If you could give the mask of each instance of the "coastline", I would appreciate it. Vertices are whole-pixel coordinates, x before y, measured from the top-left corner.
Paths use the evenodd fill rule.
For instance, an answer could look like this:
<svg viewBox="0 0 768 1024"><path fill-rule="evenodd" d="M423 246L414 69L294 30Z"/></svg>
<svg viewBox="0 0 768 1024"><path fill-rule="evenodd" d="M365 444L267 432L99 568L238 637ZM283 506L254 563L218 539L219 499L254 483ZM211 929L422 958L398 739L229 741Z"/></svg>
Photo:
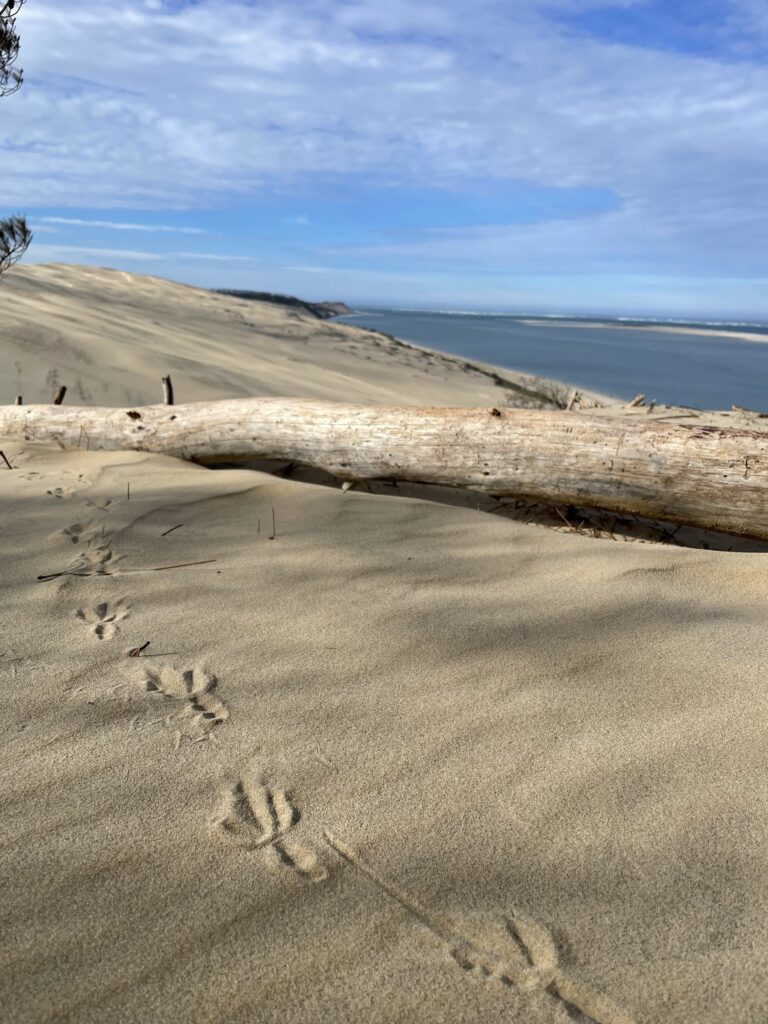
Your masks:
<svg viewBox="0 0 768 1024"><path fill-rule="evenodd" d="M3 279L3 321L0 325L0 361L5 368L4 401L12 402L19 393L26 404L49 401L59 383L69 386L68 401L84 405L142 405L161 400L160 379L169 372L175 380L177 402L253 396L336 398L359 402L456 406L498 404L546 406L567 400L573 388L565 382L492 365L415 344L374 329L359 327L305 313L302 309L178 284L161 278L90 267L52 264L16 267ZM614 401L609 396L579 388L585 400L594 404Z"/></svg>
<svg viewBox="0 0 768 1024"><path fill-rule="evenodd" d="M734 404L750 408L764 408L765 399L760 383L768 368L768 348L758 343L768 339L762 328L734 325L631 322L612 320L544 317L428 315L381 311L367 319L362 315L349 321L406 338L412 343L442 349L453 354L547 378L567 379L572 386L602 393L602 402L629 400L640 391L660 403L708 409L729 408Z"/></svg>

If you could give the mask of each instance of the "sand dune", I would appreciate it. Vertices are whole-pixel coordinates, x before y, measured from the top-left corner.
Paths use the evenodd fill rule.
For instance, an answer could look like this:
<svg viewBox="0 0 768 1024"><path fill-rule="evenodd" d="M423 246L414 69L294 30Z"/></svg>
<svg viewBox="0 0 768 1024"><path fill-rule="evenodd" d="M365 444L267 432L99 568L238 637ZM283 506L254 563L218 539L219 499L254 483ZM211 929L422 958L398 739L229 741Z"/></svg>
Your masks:
<svg viewBox="0 0 768 1024"><path fill-rule="evenodd" d="M369 402L448 405L539 404L552 385L529 375L481 367L461 359L411 346L368 330L305 316L285 307L245 300L155 278L112 270L64 265L18 266L0 280L0 361L4 403L21 393L25 403L50 402L59 382L69 386L68 404L122 406L161 401L161 376L171 373L178 402L250 396L293 396Z"/></svg>
<svg viewBox="0 0 768 1024"><path fill-rule="evenodd" d="M146 453L85 452L0 441L15 469L0 469L2 772L0 1004L13 1023L147 1021L299 1024L377 1022L566 1024L764 1024L768 997L768 820L764 656L768 582L760 553L698 551L559 532L414 498L336 490L249 470L209 470ZM105 385L154 399L161 361L117 375L132 333L125 314L106 345L104 320L94 332L80 382L101 402ZM431 386L474 402L482 384L459 369L438 382L381 352L382 402L395 382L415 401ZM311 343L302 385L332 390L343 352ZM352 355L356 397L375 392L377 374ZM40 295L41 319L52 329L54 298ZM33 304L34 268L16 288ZM106 285L98 284L93 313L99 314Z"/></svg>

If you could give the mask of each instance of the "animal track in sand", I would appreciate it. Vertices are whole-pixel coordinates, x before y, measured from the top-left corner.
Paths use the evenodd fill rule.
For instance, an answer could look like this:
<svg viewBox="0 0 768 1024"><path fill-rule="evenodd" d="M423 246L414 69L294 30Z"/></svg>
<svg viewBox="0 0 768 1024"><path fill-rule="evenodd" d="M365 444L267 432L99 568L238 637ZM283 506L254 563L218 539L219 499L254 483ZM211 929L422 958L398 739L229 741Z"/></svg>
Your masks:
<svg viewBox="0 0 768 1024"><path fill-rule="evenodd" d="M68 587L72 582L68 577L106 575L118 575L117 565L123 556L116 555L111 546L111 535L100 529L89 534L79 534L79 540L85 541L85 547L72 559L64 570L38 576L38 580L51 580L60 577L59 590ZM76 533L79 528L86 524L74 524L62 531L65 535L69 529Z"/></svg>
<svg viewBox="0 0 768 1024"><path fill-rule="evenodd" d="M634 1019L602 993L565 973L559 962L557 947L548 929L531 917L519 911L504 915L443 915L424 908L411 896L391 883L374 869L343 841L326 831L325 840L338 856L364 874L378 887L414 917L448 948L453 959L467 972L478 972L484 979L494 979L523 993L556 1000L559 1011L580 1024L635 1024Z"/></svg>
<svg viewBox="0 0 768 1024"><path fill-rule="evenodd" d="M108 511L114 503L114 499L105 499L101 505L97 501L90 499L86 499L85 504L89 508L104 512Z"/></svg>
<svg viewBox="0 0 768 1024"><path fill-rule="evenodd" d="M179 735L198 740L207 739L215 727L226 721L229 716L227 708L214 694L218 684L217 678L211 673L199 667L191 669L180 670L172 667L165 667L157 669L145 669L144 687L146 691L167 699L179 702L183 705L179 715L189 720L187 732L180 731Z"/></svg>
<svg viewBox="0 0 768 1024"><path fill-rule="evenodd" d="M254 787L241 780L226 790L222 797L220 807L212 822L213 831L228 843L249 850L263 850L279 864L287 866L313 882L322 881L328 873L313 848L285 836L301 821L301 814L293 802L291 794L282 789L273 789L265 780Z"/></svg>
<svg viewBox="0 0 768 1024"><path fill-rule="evenodd" d="M75 492L74 488L68 487L65 488L59 487L46 490L46 494L59 499L65 499L71 497Z"/></svg>
<svg viewBox="0 0 768 1024"><path fill-rule="evenodd" d="M633 1019L602 993L564 973L560 966L558 952L549 930L530 917L518 911L505 916L493 917L467 916L451 919L451 927L460 940L451 950L451 955L462 968L468 971L479 971L483 977L493 978L526 992L547 992L558 1000L570 1018L585 1024L634 1024Z"/></svg>
<svg viewBox="0 0 768 1024"><path fill-rule="evenodd" d="M101 530L93 527L93 520L81 523L72 523L59 532L74 544L78 544L81 540L89 546L98 537L102 536Z"/></svg>
<svg viewBox="0 0 768 1024"><path fill-rule="evenodd" d="M113 604L106 602L100 602L92 607L77 610L76 617L91 627L91 630L99 640L107 640L112 639L119 628L118 623L129 616L130 606L122 599Z"/></svg>
<svg viewBox="0 0 768 1024"><path fill-rule="evenodd" d="M74 573L80 571L93 574L111 574L115 572L117 564L120 560L120 556L116 555L110 544L110 535L100 533L86 543L86 549L81 551L70 566L70 570Z"/></svg>

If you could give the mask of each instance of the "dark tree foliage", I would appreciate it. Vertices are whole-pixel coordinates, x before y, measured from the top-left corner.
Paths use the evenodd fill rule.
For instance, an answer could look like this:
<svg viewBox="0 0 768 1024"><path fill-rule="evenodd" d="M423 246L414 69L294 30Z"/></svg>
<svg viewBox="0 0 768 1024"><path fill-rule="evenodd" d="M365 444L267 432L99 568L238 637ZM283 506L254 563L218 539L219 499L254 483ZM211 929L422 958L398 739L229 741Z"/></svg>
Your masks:
<svg viewBox="0 0 768 1024"><path fill-rule="evenodd" d="M13 67L18 55L20 42L16 29L16 17L25 0L0 0L0 97L7 96L16 91L22 83L23 77L22 71ZM0 275L21 258L32 240L32 235L23 216L17 215L0 221Z"/></svg>
<svg viewBox="0 0 768 1024"><path fill-rule="evenodd" d="M32 239L32 234L27 225L25 218L19 214L0 221L0 274L8 269L19 260L28 247Z"/></svg>
<svg viewBox="0 0 768 1024"><path fill-rule="evenodd" d="M0 0L0 97L9 95L17 90L21 86L23 79L23 71L13 67L19 52L20 41L16 29L16 17L25 0Z"/></svg>

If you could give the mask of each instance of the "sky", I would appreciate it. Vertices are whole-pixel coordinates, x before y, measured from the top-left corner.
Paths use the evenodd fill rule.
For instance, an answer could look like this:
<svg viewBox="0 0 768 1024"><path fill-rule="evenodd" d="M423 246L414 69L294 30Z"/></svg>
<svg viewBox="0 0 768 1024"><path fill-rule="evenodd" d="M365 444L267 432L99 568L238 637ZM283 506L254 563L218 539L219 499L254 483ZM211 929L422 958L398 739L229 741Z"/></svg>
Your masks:
<svg viewBox="0 0 768 1024"><path fill-rule="evenodd" d="M367 306L768 320L768 4L761 0L296 0L28 0L18 19L25 85L0 103L0 215L24 211L36 236L26 261L84 263L152 274L203 286L270 290Z"/></svg>

